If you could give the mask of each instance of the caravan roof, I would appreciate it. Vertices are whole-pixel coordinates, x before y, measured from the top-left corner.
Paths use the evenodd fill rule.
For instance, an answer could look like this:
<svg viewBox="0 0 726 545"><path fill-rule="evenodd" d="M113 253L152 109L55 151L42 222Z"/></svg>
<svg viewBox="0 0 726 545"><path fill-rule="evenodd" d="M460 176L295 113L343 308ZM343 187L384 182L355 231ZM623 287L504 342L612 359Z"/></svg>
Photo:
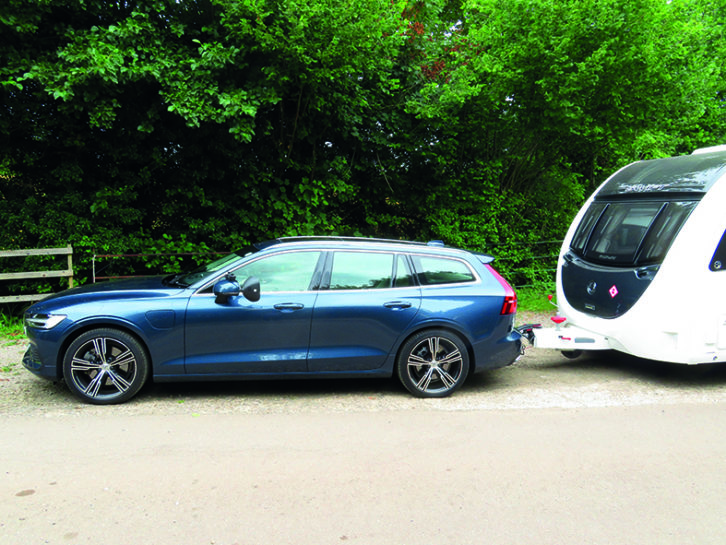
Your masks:
<svg viewBox="0 0 726 545"><path fill-rule="evenodd" d="M726 153L726 148L725 151L677 157L636 162L622 169L611 178L600 190L595 197L596 200L624 195L631 196L640 194L663 193L680 193L705 194L712 186L726 171L726 164L724 160Z"/></svg>

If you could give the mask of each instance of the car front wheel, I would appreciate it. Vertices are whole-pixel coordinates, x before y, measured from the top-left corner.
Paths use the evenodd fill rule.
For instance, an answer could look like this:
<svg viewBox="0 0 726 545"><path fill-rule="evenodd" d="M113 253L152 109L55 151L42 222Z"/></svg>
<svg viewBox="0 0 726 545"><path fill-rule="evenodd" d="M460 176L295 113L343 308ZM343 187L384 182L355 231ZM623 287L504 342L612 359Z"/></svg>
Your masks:
<svg viewBox="0 0 726 545"><path fill-rule="evenodd" d="M72 392L84 402L101 405L125 402L137 394L146 381L149 370L149 364L145 349L134 337L122 331L104 328L87 331L72 342L65 353L63 369L65 381Z"/></svg>
<svg viewBox="0 0 726 545"><path fill-rule="evenodd" d="M456 335L444 330L430 330L418 333L405 342L397 358L397 372L401 381L409 392L418 397L446 397L461 387L468 374L469 368L469 357L466 347L461 339Z"/></svg>

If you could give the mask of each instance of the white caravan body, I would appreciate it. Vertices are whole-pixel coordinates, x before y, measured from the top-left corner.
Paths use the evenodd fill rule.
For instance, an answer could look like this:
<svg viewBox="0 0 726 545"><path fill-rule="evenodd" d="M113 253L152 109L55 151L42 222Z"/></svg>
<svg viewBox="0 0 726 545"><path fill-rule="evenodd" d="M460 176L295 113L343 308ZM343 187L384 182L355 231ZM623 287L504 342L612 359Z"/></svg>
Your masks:
<svg viewBox="0 0 726 545"><path fill-rule="evenodd" d="M697 151L693 155L637 162L626 166L608 178L588 200L576 216L565 237L558 260L557 289L558 313L567 320L559 326L533 330L535 347L572 351L612 349L640 357L667 362L694 364L726 361L726 145Z"/></svg>

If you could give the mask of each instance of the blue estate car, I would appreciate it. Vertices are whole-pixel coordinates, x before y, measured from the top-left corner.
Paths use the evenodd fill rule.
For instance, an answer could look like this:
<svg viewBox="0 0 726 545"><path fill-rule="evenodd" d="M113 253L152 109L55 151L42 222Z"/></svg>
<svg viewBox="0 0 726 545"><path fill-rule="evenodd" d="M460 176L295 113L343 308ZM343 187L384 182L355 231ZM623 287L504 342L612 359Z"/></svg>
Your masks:
<svg viewBox="0 0 726 545"><path fill-rule="evenodd" d="M123 280L77 287L49 297L26 310L25 323L30 346L24 358L24 366L36 375L53 380L64 379L71 391L83 401L98 404L121 403L135 396L150 376L156 381L255 379L260 378L389 377L395 374L415 397L443 397L459 389L469 374L511 364L520 356L521 336L513 327L517 301L511 286L490 266L491 256L445 247L439 242L424 243L335 237L282 238L253 245L185 274Z"/></svg>

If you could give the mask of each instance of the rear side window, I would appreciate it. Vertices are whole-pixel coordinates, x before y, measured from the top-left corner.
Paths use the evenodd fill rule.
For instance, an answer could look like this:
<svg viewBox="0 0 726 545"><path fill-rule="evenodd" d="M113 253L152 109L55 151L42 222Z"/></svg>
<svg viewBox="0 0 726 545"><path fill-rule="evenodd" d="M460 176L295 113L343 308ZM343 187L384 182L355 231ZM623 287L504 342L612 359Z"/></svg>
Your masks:
<svg viewBox="0 0 726 545"><path fill-rule="evenodd" d="M576 231L570 247L574 252L588 260L599 263L624 266L655 264L662 262L673 241L698 201L671 201L638 201L594 202L587 211Z"/></svg>
<svg viewBox="0 0 726 545"><path fill-rule="evenodd" d="M354 290L390 288L392 284L394 258L394 254L361 252L340 252L334 253L329 289L334 290Z"/></svg>
<svg viewBox="0 0 726 545"><path fill-rule="evenodd" d="M432 285L460 283L476 281L476 277L469 266L464 262L459 260L440 257L420 256L413 256L413 259L420 284L423 285Z"/></svg>

